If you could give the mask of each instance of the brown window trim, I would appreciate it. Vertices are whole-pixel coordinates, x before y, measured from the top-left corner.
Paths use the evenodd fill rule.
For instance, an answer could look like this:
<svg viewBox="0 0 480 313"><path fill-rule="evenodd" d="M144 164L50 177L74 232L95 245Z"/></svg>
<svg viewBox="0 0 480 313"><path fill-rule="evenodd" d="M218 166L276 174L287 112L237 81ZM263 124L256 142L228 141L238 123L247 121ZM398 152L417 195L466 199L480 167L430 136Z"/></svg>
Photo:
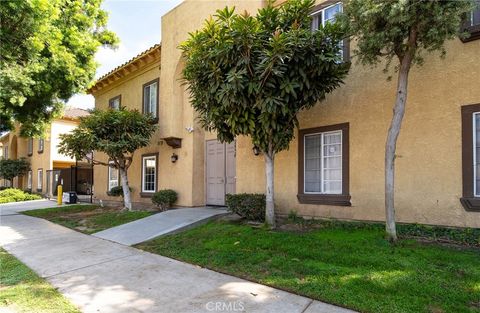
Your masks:
<svg viewBox="0 0 480 313"><path fill-rule="evenodd" d="M474 197L474 186L473 182L474 178L473 167L473 113L480 112L480 104L473 104L471 105L466 105L461 107L462 135L462 197L460 201L466 211L480 211L480 197Z"/></svg>
<svg viewBox="0 0 480 313"><path fill-rule="evenodd" d="M154 118L154 123L158 123L159 119L159 90L160 92L159 78L154 79L142 85L142 114L145 114L145 93L144 91L146 86L156 82L157 83L156 108L156 115Z"/></svg>
<svg viewBox="0 0 480 313"><path fill-rule="evenodd" d="M298 139L299 137L298 152L298 191L297 198L300 204L317 204L341 206L351 206L349 190L349 123L342 123L333 125L299 130ZM305 135L310 134L326 132L336 130L342 130L342 194L304 194L304 139Z"/></svg>
<svg viewBox="0 0 480 313"><path fill-rule="evenodd" d="M41 138L38 140L38 144L39 148L37 152L38 154L42 154L44 151L45 140L42 138ZM41 150L40 149L40 145L41 147L40 142L42 139L43 141L43 146Z"/></svg>
<svg viewBox="0 0 480 313"><path fill-rule="evenodd" d="M152 197L154 193L158 191L158 168L159 158L159 152L155 153L141 154L141 183L140 196L143 198L148 198ZM155 191L149 192L143 192L143 183L144 185L143 176L144 176L143 172L144 168L143 163L143 158L146 157L151 157L149 156L154 156L156 157L156 161L155 184Z"/></svg>
<svg viewBox="0 0 480 313"><path fill-rule="evenodd" d="M121 107L121 94L119 95L109 99L108 102L108 107L112 109L113 108L112 106L112 102L117 99L119 100L119 110Z"/></svg>

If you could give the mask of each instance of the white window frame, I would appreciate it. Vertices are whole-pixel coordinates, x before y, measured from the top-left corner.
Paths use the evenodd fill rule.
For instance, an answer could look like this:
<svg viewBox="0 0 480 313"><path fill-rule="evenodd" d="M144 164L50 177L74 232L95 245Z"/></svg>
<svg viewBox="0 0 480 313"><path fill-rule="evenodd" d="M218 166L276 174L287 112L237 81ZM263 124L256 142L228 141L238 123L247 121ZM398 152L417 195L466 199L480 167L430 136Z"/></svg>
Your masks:
<svg viewBox="0 0 480 313"><path fill-rule="evenodd" d="M155 155L151 155L147 156L142 156L142 183L141 181L142 189L142 193L152 193L156 192L157 188L157 165L158 167L157 160L157 156ZM145 187L146 183L145 180L146 176L145 178L146 161L148 160L152 160L152 158L155 162L154 181L154 186L153 190L146 190Z"/></svg>
<svg viewBox="0 0 480 313"><path fill-rule="evenodd" d="M27 189L32 190L32 172L30 169L27 173Z"/></svg>
<svg viewBox="0 0 480 313"><path fill-rule="evenodd" d="M37 172L37 190L43 190L43 169L38 169Z"/></svg>
<svg viewBox="0 0 480 313"><path fill-rule="evenodd" d="M8 157L8 151L9 153L8 149L8 145L6 145L5 147L4 145L3 153L3 157L4 159L8 159L9 155Z"/></svg>
<svg viewBox="0 0 480 313"><path fill-rule="evenodd" d="M343 12L343 3L340 1L320 9L310 14L314 20L318 20L319 16L321 19L321 25L324 26L325 26L325 11L329 9L338 5L340 5L341 10L339 11L342 12ZM314 31L319 29L317 28L313 28L313 23L312 26L312 30ZM317 27L320 25L317 23L318 24Z"/></svg>
<svg viewBox="0 0 480 313"><path fill-rule="evenodd" d="M473 193L474 197L480 197L480 194L477 194L477 167L476 156L477 158L476 147L477 138L476 129L477 128L476 121L476 116L480 114L480 112L476 112L472 114L472 117L473 145Z"/></svg>
<svg viewBox="0 0 480 313"><path fill-rule="evenodd" d="M339 129L339 130L328 131L324 132L319 132L306 134L302 137L304 142L303 145L304 150L303 153L303 162L304 162L303 166L304 176L303 189L304 194L320 194L327 195L325 194L339 195L343 194L343 134L343 130ZM325 170L323 165L324 157L324 134L330 134L333 133L339 133L340 135L340 175L341 179L339 180L341 187L340 193L328 193L324 191L324 175L323 171ZM310 136L316 136L321 135L320 159L321 167L320 192L310 192L306 191L306 151L307 147L306 142L306 138ZM334 181L333 179L328 181Z"/></svg>
<svg viewBox="0 0 480 313"><path fill-rule="evenodd" d="M119 173L119 169L116 169L110 166L108 166L108 178L107 176L108 184L108 191L109 191L114 187L120 186L119 185L120 177ZM112 175L113 171L116 171L117 173L117 178L116 180L111 178L111 173ZM111 161L110 160L109 164L113 164L115 162Z"/></svg>
<svg viewBox="0 0 480 313"><path fill-rule="evenodd" d="M320 9L316 11L311 14L312 18L312 23L311 27L312 31L316 31L320 25L319 21L320 22L323 28L326 24L325 19L325 14L326 10L327 10L338 5L340 5L340 12L343 12L343 2L339 1L335 3ZM344 42L342 39L339 43L339 47L340 47L339 51L341 54L342 61L344 58L344 51L345 47ZM314 23L317 23L316 28L314 28ZM317 20L320 18L320 21Z"/></svg>
<svg viewBox="0 0 480 313"><path fill-rule="evenodd" d="M158 116L159 103L158 105L159 98L158 93L159 95L159 80L155 80L145 84L143 87L143 112L146 114L152 114L153 118L157 118ZM147 110L147 108L151 110L152 109L151 96L151 86L156 85L155 102L154 108L155 112L153 115L152 112ZM149 89L149 94L148 99L146 96L145 98L145 93L147 86ZM146 102L147 100L148 102L148 107L147 107Z"/></svg>

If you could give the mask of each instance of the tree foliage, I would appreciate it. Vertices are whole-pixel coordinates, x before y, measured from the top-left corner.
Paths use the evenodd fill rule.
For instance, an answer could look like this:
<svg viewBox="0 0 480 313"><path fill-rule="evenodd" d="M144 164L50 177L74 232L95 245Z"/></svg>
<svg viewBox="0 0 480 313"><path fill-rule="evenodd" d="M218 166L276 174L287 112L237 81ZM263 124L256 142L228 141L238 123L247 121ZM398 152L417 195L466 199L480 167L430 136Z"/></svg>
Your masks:
<svg viewBox="0 0 480 313"><path fill-rule="evenodd" d="M253 141L262 151L275 153L287 149L294 135L294 129L298 124L297 115L299 111L310 108L341 84L348 71L349 64L341 62L337 43L345 37L344 29L337 23L328 24L315 32L311 31L311 15L313 0L291 0L280 6L270 2L254 16L247 13L236 14L233 7L218 10L214 16L205 22L203 29L190 34L190 38L181 46L186 63L183 74L192 98L192 104L198 113L204 129L216 131L220 140L230 142L238 135L250 135Z"/></svg>
<svg viewBox="0 0 480 313"><path fill-rule="evenodd" d="M20 1L2 1L0 8L0 18L2 25L0 29L0 58L1 62L0 75L0 131L12 129L14 121L22 123L22 136L40 135L48 122L58 114L63 106L62 102L70 98L73 94L83 91L91 82L94 77L97 65L94 59L95 52L101 45L114 46L118 40L115 34L106 29L107 13L100 8L102 0L24 0Z"/></svg>
<svg viewBox="0 0 480 313"><path fill-rule="evenodd" d="M59 152L77 159L87 159L95 165L102 165L111 167L119 170L121 175L121 179L124 197L125 207L131 210L130 193L130 187L128 186L127 171L133 160L133 156L135 151L148 145L153 134L156 129L153 118L149 115L144 115L136 110L129 110L122 108L118 110L109 109L105 111L95 110L88 116L81 118L78 127L74 129L71 133L60 135ZM108 156L109 161L101 160L93 156L98 152L104 153Z"/></svg>
<svg viewBox="0 0 480 313"><path fill-rule="evenodd" d="M427 1L413 0L390 1L386 0L345 0L344 5L344 14L339 18L350 30L350 34L355 36L356 47L354 50L354 54L359 62L365 65L375 65L386 59L387 70L393 60L401 60L412 48L408 41L412 33L416 34L412 64L423 65L424 57L427 52L439 51L442 57L446 52L444 45L446 41L454 38L459 35L464 37L469 35L460 32L461 24L465 17L474 7L474 0L459 1L455 0L431 0ZM394 69L399 70L398 65Z"/></svg>
<svg viewBox="0 0 480 313"><path fill-rule="evenodd" d="M18 159L0 159L0 177L4 178L12 182L15 177L21 176L27 173L30 169L30 164L26 158L22 158Z"/></svg>

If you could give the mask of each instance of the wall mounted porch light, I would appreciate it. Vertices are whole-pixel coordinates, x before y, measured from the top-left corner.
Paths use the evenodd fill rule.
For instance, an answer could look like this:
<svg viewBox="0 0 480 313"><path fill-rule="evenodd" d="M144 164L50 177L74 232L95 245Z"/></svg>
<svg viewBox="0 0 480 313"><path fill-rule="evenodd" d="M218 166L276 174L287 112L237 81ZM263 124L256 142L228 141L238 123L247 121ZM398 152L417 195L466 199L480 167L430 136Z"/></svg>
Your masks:
<svg viewBox="0 0 480 313"><path fill-rule="evenodd" d="M171 157L171 162L174 163L178 160L178 155L174 153L173 153Z"/></svg>
<svg viewBox="0 0 480 313"><path fill-rule="evenodd" d="M258 156L260 154L260 150L257 146L253 146L252 150L255 156Z"/></svg>

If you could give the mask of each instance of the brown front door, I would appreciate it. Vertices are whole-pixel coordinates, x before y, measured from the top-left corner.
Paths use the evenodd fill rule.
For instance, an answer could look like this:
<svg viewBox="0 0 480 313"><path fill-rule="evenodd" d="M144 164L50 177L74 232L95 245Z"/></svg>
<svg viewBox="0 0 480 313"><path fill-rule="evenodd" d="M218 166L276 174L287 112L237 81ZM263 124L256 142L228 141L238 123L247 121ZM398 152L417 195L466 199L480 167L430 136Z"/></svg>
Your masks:
<svg viewBox="0 0 480 313"><path fill-rule="evenodd" d="M225 195L228 193L235 193L236 176L235 163L235 143L227 144L223 144L216 140L210 140L206 142L206 204L211 205L225 205Z"/></svg>

